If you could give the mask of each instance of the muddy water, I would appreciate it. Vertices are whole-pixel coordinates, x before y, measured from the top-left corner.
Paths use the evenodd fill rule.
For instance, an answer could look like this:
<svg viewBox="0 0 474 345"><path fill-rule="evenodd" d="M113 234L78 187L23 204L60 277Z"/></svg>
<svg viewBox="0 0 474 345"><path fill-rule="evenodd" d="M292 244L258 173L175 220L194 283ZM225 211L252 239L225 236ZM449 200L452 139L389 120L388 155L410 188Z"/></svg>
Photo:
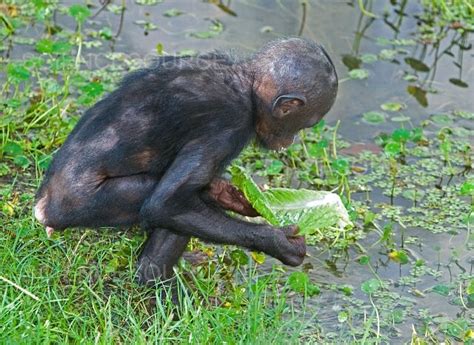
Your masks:
<svg viewBox="0 0 474 345"><path fill-rule="evenodd" d="M235 49L240 52L250 52L272 38L297 34L302 30L302 36L321 42L333 58L341 80L340 91L337 102L327 119L330 124L341 119L340 134L350 142L372 142L377 132L397 128L398 124L389 121L376 127L361 124L361 113L372 110L379 110L380 104L387 102L401 102L409 106L402 112L410 117L415 125L429 114L460 109L473 111L474 64L472 50L461 51L456 48L450 50L451 54L443 54L437 57L435 52L420 45L396 47L380 45L380 38L395 39L412 39L417 28L417 21L412 15L420 9L417 1L410 1L400 14L388 1L377 0L372 11L379 14L386 12L386 16L373 20L361 15L357 7L347 5L348 1L317 0L309 1L305 10L299 1L250 0L224 1L229 6L223 9L215 5L197 1L165 1L152 6L139 6L130 3L125 13L121 34L113 46L115 51L142 57L155 54L157 44L162 43L165 52L173 54L184 49L192 49L199 52L215 49ZM449 269L443 269L439 281L449 281L463 271L472 272L472 253L468 253L463 245L467 235L434 234L420 229L406 229L407 234L421 238L424 245L411 247L411 256L424 260L430 268L446 267L453 251L458 251L458 265L451 265ZM367 300L366 296L360 292L360 283L375 276L368 268L354 261L355 253L349 253L349 258L333 263L326 262L327 254L313 251L311 261L313 268L310 272L314 281L320 284L350 284L354 286L355 296ZM422 297L416 293L435 284L435 279L424 279L414 288L394 286L391 290L414 300L416 310L429 308L431 313L455 318L460 308L432 295ZM342 56L364 54L380 54L381 49L405 48L405 55L397 55L394 61L378 61L363 65L369 72L369 78L364 80L348 80L348 69L342 62ZM340 295L324 290L321 296L311 301L325 332L340 332L345 328L337 322L338 311L345 302ZM431 70L427 73L419 73L425 80L424 87L435 86L439 93L427 95L428 106L423 106L412 96L407 93L408 82L403 79L405 72L414 73L404 61L404 57L412 57L423 61ZM402 276L408 275L412 265L401 266L393 262L389 262L379 246L371 246L379 237L370 234L361 244L369 251L376 272L383 280L396 281ZM103 11L92 24L97 28L108 26L114 31L118 29L120 16ZM417 311L413 311L402 324L396 326L395 335L409 340L411 334L411 323L420 325L414 316ZM192 34L208 31L214 20L219 20L224 26L224 31L211 39L197 39ZM387 198L376 190L370 195L373 202L387 202ZM174 17L165 17L162 13L173 8L181 10L184 14ZM466 89L448 82L452 78L461 79L470 85ZM442 43L440 51L448 47L454 35L450 34ZM460 61L460 54L463 54L462 75L455 63ZM400 241L400 229L395 227L395 240ZM394 200L402 206L407 200Z"/></svg>

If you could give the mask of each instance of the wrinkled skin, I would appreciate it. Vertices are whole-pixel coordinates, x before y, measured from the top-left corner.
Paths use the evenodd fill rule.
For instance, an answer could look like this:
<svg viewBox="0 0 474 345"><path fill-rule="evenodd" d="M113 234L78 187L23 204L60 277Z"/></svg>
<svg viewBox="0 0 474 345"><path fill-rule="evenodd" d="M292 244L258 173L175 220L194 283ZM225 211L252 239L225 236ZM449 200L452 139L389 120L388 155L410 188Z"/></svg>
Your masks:
<svg viewBox="0 0 474 345"><path fill-rule="evenodd" d="M219 204L226 209L230 210L242 215L250 217L255 217L260 215L252 206L242 193L234 186L230 182L226 180L217 178L212 181L209 186L209 195Z"/></svg>
<svg viewBox="0 0 474 345"><path fill-rule="evenodd" d="M248 59L236 60L225 54L215 53L194 57L161 57L150 67L128 74L117 89L88 110L82 117L62 147L56 154L37 194L34 216L51 231L68 227L89 227L141 225L149 234L138 262L138 279L144 283L152 283L173 277L173 267L180 258L192 236L211 242L236 245L264 252L289 265L296 266L302 264L306 251L304 238L296 235L297 226L278 228L268 225L251 223L231 216L225 211L229 210L247 216L257 216L256 212L242 194L220 176L232 159L237 156L250 140L255 139L266 149L279 149L289 146L300 129L313 126L328 112L334 102L337 91L337 76L333 64L322 47L310 41L298 38L272 41Z"/></svg>

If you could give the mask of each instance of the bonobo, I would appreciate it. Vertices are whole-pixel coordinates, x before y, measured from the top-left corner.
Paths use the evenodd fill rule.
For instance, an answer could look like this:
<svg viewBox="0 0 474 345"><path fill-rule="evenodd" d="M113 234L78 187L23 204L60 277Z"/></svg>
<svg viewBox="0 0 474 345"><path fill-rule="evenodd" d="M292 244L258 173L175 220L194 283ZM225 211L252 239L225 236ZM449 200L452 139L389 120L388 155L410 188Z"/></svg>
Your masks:
<svg viewBox="0 0 474 345"><path fill-rule="evenodd" d="M253 137L266 149L280 149L290 145L299 130L315 125L328 112L335 100L338 86L336 71L328 55L320 45L301 38L291 38L270 42L248 59L237 59L221 53L212 53L195 57L160 57L152 66L134 72L125 77L117 89L86 111L54 158L37 195L34 215L46 228L49 235L55 228L78 227L125 226L140 224L149 234L138 262L138 279L145 284L173 277L173 268L183 253L192 235L209 242L237 245L264 252L291 266L301 265L306 252L305 239L297 234L297 226L279 228L243 221L226 213L226 209L248 216L256 216L256 212L240 192L220 176L231 161Z"/></svg>

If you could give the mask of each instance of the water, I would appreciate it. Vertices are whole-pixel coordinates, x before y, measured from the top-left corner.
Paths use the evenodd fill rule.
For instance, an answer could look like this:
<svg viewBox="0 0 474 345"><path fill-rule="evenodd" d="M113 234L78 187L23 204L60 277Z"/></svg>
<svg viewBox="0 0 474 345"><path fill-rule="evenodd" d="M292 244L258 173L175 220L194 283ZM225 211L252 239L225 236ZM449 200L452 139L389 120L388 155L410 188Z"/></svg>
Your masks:
<svg viewBox="0 0 474 345"><path fill-rule="evenodd" d="M113 46L113 50L143 57L156 54L156 44L161 43L165 51L172 54L187 48L200 52L216 49L232 49L242 53L254 51L265 42L276 37L297 35L302 29L302 36L310 38L323 44L335 62L341 81L337 102L327 117L329 124L341 120L340 134L348 141L370 143L378 133L396 128L400 125L389 121L376 127L361 124L361 113L379 109L381 103L398 102L408 105L402 113L409 116L415 125L430 114L458 109L473 110L472 86L474 82L474 63L472 50L451 49L452 55L446 53L437 58L433 49L417 45L396 47L392 45L383 46L378 43L379 38L394 39L414 39L418 24L412 13L419 13L419 4L413 0L409 2L402 13L388 1L376 0L372 12L387 15L374 20L360 14L357 5L351 6L345 1L309 1L305 14L299 1L275 1L271 0L249 1L226 1L234 16L213 4L196 1L166 1L155 6L129 6L125 14L121 35ZM465 235L435 234L419 229L406 229L406 235L421 239L422 245L409 246L412 259L423 259L429 267L437 267L441 275L435 279L425 276L414 286L393 286L389 291L400 294L400 308L406 311L405 321L391 328L392 335L406 340L411 338L412 324L420 326L418 311L428 307L432 315L445 315L454 318L460 311L460 307L431 294L421 297L422 291L441 281L447 282L464 271L472 273L472 255L464 249ZM321 253L313 249L310 253L312 267L309 271L313 280L324 286L351 284L354 288L354 297L367 301L367 297L360 290L361 283L374 277L374 273L353 259L359 254L354 252L336 262L328 261L328 253ZM338 312L351 305L341 294L325 291L320 298L310 300L325 332L330 335L349 330L348 326L337 321ZM399 265L388 260L380 246L372 246L379 238L372 233L360 244L368 250L375 271L382 279L395 282L401 277L409 275L412 265ZM382 49L405 49L405 55L397 55L394 61L378 61L362 66L369 71L369 79L358 81L347 79L348 68L343 64L343 57L364 54L379 54ZM403 79L406 74L417 74L403 61L406 56L421 60L431 69L429 73L417 73L424 88L434 87L440 92L427 95L428 106L422 106L407 90L408 82ZM191 34L208 30L212 20L219 20L224 26L223 32L212 39L196 39ZM119 16L104 11L97 18L97 29L106 24L115 32L119 26ZM459 59L463 53L462 80L468 83L470 87L462 88L449 82L449 78L459 78L460 70L455 64ZM387 197L375 190L371 194L372 202L387 202ZM164 17L163 13L174 7L185 13L176 17ZM137 21L151 22L157 26L157 30L145 30ZM441 43L440 51L445 50L455 37L452 33ZM446 266L452 258L453 249L458 252L458 265ZM401 241L400 227L394 227L395 241ZM387 310L380 308L380 313L387 313L396 303L392 303ZM394 201L402 205L408 202L401 198ZM365 303L366 312L369 317L372 310ZM363 323L354 319L354 325Z"/></svg>
<svg viewBox="0 0 474 345"><path fill-rule="evenodd" d="M376 0L372 12L385 15L373 20L361 15L357 5L352 6L346 1L320 0L309 1L305 11L300 1L286 0L224 1L230 10L224 10L216 5L197 1L166 1L153 6L138 6L130 3L125 13L121 33L116 42L109 47L101 47L100 51L123 52L136 57L154 56L158 42L162 44L165 52L172 54L185 49L192 49L199 52L216 49L232 49L244 53L253 51L267 41L276 37L297 35L302 29L302 36L310 38L323 44L333 59L341 80L337 102L326 118L330 125L341 119L340 135L347 141L370 143L379 132L398 128L399 124L389 121L376 127L361 124L361 113L379 109L381 103L398 102L408 105L402 113L408 115L414 125L429 115L457 109L474 110L472 91L474 83L474 69L473 50L461 50L454 48L436 58L435 51L420 44L409 46L379 45L379 38L394 39L414 39L419 24L413 14L419 12L419 3L410 0L402 13L387 0ZM424 297L419 293L440 281L450 282L452 277L464 272L472 273L473 257L463 246L467 235L436 234L420 229L413 228L406 231L408 236L422 238L422 246L409 246L412 259L422 259L431 267L439 267L440 277L424 278L414 286L393 286L391 290L412 301L413 309L407 308L406 320L392 329L395 336L410 340L412 324L420 325L417 311L428 307L432 315L441 314L454 318L460 312L460 307L431 294ZM374 273L355 261L356 252L351 252L347 258L341 258L336 262L328 262L328 254L312 250L310 262L314 268L308 270L314 281L324 286L350 284L354 286L355 297L368 300L359 288L362 282L374 277ZM323 328L336 334L348 327L336 321L342 306L349 304L340 294L333 293L329 287L319 298L310 301ZM409 275L411 265L399 265L387 259L380 246L372 246L379 238L372 233L361 244L369 251L375 271L382 279L395 282L401 277ZM379 54L381 49L405 49L405 55L397 55L395 61L378 61L363 65L369 72L369 79L357 81L347 79L348 69L343 62L344 55ZM424 88L435 87L439 93L427 95L428 106L422 106L406 89L410 83L403 79L406 73L416 74L404 61L407 56L421 60L431 69L428 73L419 73ZM98 29L108 25L115 34L120 26L120 16L103 10L94 20L91 27ZM211 39L194 38L192 33L208 31L213 19L224 25L224 31ZM470 87L464 88L455 85L448 80L460 77L460 68L454 64L458 62L463 54L462 78ZM388 202L378 189L371 193L372 202ZM439 51L444 51L456 37L451 33L443 41ZM184 13L176 17L166 17L162 14L175 7ZM58 16L58 24L71 26L70 18ZM395 227L395 240L400 242L401 228ZM154 23L156 30L144 29L144 23ZM86 49L84 55L96 54L97 49ZM458 263L452 263L453 249L457 252ZM11 54L21 54L23 49L15 47ZM400 198L394 203L407 205L407 201Z"/></svg>

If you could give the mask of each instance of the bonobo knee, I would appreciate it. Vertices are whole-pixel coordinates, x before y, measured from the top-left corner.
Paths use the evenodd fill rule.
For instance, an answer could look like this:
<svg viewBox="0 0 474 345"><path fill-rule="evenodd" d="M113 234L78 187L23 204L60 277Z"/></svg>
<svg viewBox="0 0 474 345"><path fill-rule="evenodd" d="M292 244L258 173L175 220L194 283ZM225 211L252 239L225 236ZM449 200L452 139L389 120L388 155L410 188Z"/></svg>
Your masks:
<svg viewBox="0 0 474 345"><path fill-rule="evenodd" d="M54 229L62 229L65 227L64 222L62 215L64 211L62 209L60 203L56 202L54 203L54 207L52 207L49 195L46 195L39 198L38 199L34 207L34 214L36 219L42 224L47 227L50 227Z"/></svg>
<svg viewBox="0 0 474 345"><path fill-rule="evenodd" d="M169 214L171 213L167 209L163 201L156 202L152 202L148 201L144 203L140 210L139 218L141 227L146 230L149 230L158 227L168 227L170 224L166 224L170 219Z"/></svg>
<svg viewBox="0 0 474 345"><path fill-rule="evenodd" d="M80 218L80 213L84 211L82 206L83 202L80 197L76 197L72 195L67 195L65 194L61 197L52 197L49 193L45 193L39 196L34 207L34 214L36 219L45 226L56 230L60 230L76 225L75 220Z"/></svg>

